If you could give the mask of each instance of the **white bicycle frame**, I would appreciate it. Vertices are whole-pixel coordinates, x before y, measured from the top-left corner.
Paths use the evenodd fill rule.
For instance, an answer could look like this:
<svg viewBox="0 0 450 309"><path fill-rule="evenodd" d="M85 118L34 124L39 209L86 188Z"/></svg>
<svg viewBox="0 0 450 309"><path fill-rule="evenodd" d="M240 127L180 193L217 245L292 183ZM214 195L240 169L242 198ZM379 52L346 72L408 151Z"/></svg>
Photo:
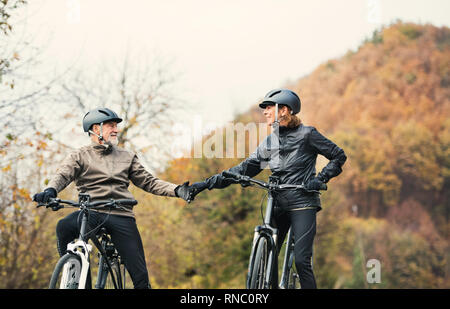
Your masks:
<svg viewBox="0 0 450 309"><path fill-rule="evenodd" d="M72 242L67 245L67 251L80 257L81 263L81 269L79 281L78 285L78 289L84 289L86 284L87 275L89 270L89 257L92 250L92 245L87 243L88 239L87 238L85 242L83 235L85 234L87 226L87 217L84 213L82 220L80 231L80 238ZM70 277L70 264L66 263L64 266L60 286L60 288L63 289L67 286L67 282Z"/></svg>
<svg viewBox="0 0 450 309"><path fill-rule="evenodd" d="M84 289L86 284L87 275L89 270L89 256L93 246L89 244L82 240L78 240L68 244L67 248L67 252L69 252L80 257L81 263L81 272L78 287L78 289ZM70 276L70 264L66 263L64 266L60 286L60 288L63 289L67 286L67 282Z"/></svg>
<svg viewBox="0 0 450 309"><path fill-rule="evenodd" d="M66 252L71 255L78 256L81 266L76 263L71 263L69 258L63 266L62 272L54 273L51 280L51 285L55 284L58 278L54 278L54 276L61 274L59 289L74 288L85 289L90 269L90 255L94 246L88 243L90 238L102 256L105 256L105 262L111 275L112 281L115 288L122 288L121 277L118 284L113 273L112 266L109 260L106 256L106 252L95 235L87 236L102 225L86 233L88 225L88 214L89 208L100 206L121 209L125 206L133 206L137 204L137 201L132 199L106 200L100 200L90 203L90 195L83 193L79 193L79 202L70 201L53 198L49 202L44 204L40 203L37 207L46 206L46 208L51 208L55 211L64 207L60 203L69 205L75 207L80 208L83 214L81 222L79 237L67 245ZM98 278L106 279L103 272L99 271ZM73 281L74 278L77 282Z"/></svg>

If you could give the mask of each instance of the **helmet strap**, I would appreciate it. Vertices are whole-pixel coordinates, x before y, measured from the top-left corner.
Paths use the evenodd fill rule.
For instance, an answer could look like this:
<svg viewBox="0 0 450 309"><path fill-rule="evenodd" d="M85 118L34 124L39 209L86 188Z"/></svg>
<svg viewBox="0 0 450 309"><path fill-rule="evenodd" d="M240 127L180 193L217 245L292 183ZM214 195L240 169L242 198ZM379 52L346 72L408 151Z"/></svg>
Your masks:
<svg viewBox="0 0 450 309"><path fill-rule="evenodd" d="M101 122L100 125L100 134L99 139L100 141L104 141L102 133L103 133L103 122Z"/></svg>
<svg viewBox="0 0 450 309"><path fill-rule="evenodd" d="M278 103L276 103L275 106L275 122L279 122L278 117Z"/></svg>
<svg viewBox="0 0 450 309"><path fill-rule="evenodd" d="M280 124L279 123L278 115L279 109L278 103L277 102L275 105L275 118L274 123Z"/></svg>
<svg viewBox="0 0 450 309"><path fill-rule="evenodd" d="M272 127L275 132L276 136L278 133L279 126L278 113L278 105L276 102L275 107L275 119L273 123L272 122Z"/></svg>
<svg viewBox="0 0 450 309"><path fill-rule="evenodd" d="M104 140L102 133L103 129L103 123L104 122L100 123L100 135L97 134L91 130L87 131L92 134L93 134L98 137L99 141L103 142Z"/></svg>

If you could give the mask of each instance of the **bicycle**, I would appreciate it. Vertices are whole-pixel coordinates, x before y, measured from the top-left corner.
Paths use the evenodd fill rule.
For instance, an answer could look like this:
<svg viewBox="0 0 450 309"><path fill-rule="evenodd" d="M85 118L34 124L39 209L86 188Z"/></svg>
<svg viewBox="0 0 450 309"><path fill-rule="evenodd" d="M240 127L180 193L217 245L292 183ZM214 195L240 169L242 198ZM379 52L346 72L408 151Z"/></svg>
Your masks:
<svg viewBox="0 0 450 309"><path fill-rule="evenodd" d="M90 278L90 257L92 250L92 245L88 243L90 239L99 251L98 271L95 288L100 289L107 287L112 287L116 289L125 289L125 277L126 269L122 260L105 228L100 228L101 224L87 232L88 225L89 211L95 209L123 209L123 206L133 206L137 204L137 201L132 199L106 200L102 200L91 202L88 194L80 193L78 202L56 198L51 198L47 204L38 204L37 207L43 207L50 208L55 211L66 207L63 204L80 209L81 221L81 225L79 237L67 245L66 254L61 257L57 263L51 277L49 287L51 289L78 289L91 288L92 284Z"/></svg>
<svg viewBox="0 0 450 309"><path fill-rule="evenodd" d="M267 183L251 178L247 176L234 173L225 170L222 174L228 179L233 180L243 186L251 186L256 185L257 187L268 191L267 205L262 225L259 225L255 227L248 269L246 284L246 289L263 289L274 288L278 283L272 282L274 271L278 271L275 267L279 249L277 243L278 229L271 226L272 217L274 208L274 193L286 190L301 190L311 193L321 193L316 190L307 190L304 185L284 184L279 184L279 177L273 176L269 176L269 182ZM286 289L298 288L298 275L294 269L294 239L290 228L287 236L286 247L282 269L282 275L278 287ZM320 190L326 190L327 186L324 183Z"/></svg>

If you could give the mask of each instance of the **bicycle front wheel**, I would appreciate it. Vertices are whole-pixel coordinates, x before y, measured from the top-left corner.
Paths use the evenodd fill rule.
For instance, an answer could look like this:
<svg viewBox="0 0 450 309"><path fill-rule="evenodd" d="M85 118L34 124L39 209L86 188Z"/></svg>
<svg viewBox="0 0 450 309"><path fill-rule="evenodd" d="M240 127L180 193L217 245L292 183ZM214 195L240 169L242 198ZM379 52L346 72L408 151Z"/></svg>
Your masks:
<svg viewBox="0 0 450 309"><path fill-rule="evenodd" d="M82 265L80 257L74 254L68 253L59 259L54 270L50 281L49 288L52 289L78 289L82 269Z"/></svg>
<svg viewBox="0 0 450 309"><path fill-rule="evenodd" d="M269 248L268 240L264 237L260 237L257 248L253 262L253 265L251 273L250 284L250 289L263 289L268 288L268 283L267 285L266 280L269 264L268 266Z"/></svg>

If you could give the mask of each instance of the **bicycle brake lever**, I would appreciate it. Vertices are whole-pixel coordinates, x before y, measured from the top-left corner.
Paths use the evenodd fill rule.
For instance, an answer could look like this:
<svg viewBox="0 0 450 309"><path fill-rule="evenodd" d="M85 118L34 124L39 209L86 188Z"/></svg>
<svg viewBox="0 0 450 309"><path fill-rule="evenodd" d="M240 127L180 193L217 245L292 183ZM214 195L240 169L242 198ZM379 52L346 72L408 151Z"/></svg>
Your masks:
<svg viewBox="0 0 450 309"><path fill-rule="evenodd" d="M240 183L239 180L238 180L234 178L229 177L225 177L225 180L229 180L236 184Z"/></svg>
<svg viewBox="0 0 450 309"><path fill-rule="evenodd" d="M253 185L248 181L244 182L239 182L242 187L244 187L244 188Z"/></svg>
<svg viewBox="0 0 450 309"><path fill-rule="evenodd" d="M58 211L60 209L64 208L64 207L58 204L56 205L51 207L52 210L54 211Z"/></svg>
<svg viewBox="0 0 450 309"><path fill-rule="evenodd" d="M54 211L56 211L62 208L64 208L64 207L60 205L58 201L53 201L49 203L46 206L46 208L50 208Z"/></svg>

